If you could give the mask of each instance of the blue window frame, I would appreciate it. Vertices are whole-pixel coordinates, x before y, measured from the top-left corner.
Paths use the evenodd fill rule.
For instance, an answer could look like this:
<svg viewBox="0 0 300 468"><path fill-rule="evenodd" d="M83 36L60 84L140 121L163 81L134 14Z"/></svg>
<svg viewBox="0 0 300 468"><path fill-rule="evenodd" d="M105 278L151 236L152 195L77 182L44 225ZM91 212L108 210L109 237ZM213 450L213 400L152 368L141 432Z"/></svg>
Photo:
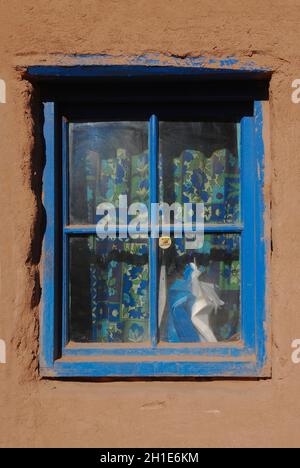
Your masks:
<svg viewBox="0 0 300 468"><path fill-rule="evenodd" d="M204 377L229 376L265 377L271 375L267 357L266 296L266 256L268 251L264 227L265 207L263 192L264 181L263 103L251 96L241 102L227 100L213 103L161 103L138 105L110 105L106 114L96 104L68 101L65 97L57 99L53 97L44 99L44 131L46 162L44 173L43 201L47 220L43 248L43 278L40 367L42 375L59 377L194 376ZM149 340L133 346L129 343L97 343L93 340L77 342L70 339L69 301L70 297L70 281L69 277L70 253L69 243L71 238L93 236L96 232L96 224L70 224L69 200L70 196L70 147L70 125L76 123L110 121L143 121L148 126L149 182L149 193L150 203L158 200L159 142L160 122L179 121L194 122L200 119L211 121L217 118L236 122L240 165L240 218L230 223L205 223L204 235L238 236L240 248L240 335L237 341L210 343L160 341L158 317L159 250L157 239L149 238ZM71 74L69 68L54 69L34 67L29 72L33 75L52 74L62 76ZM111 74L123 74L118 70L112 69ZM172 70L165 70L166 76L172 76ZM140 74L147 77L147 66ZM97 73L101 78L103 71L99 66ZM76 78L82 72L74 70Z"/></svg>

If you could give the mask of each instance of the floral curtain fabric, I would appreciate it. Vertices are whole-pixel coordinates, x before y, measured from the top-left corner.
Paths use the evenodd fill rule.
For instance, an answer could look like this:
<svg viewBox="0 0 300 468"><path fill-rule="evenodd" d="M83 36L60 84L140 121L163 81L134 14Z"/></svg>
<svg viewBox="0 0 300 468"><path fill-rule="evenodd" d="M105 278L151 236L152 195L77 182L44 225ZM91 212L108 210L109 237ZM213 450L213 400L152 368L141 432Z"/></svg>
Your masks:
<svg viewBox="0 0 300 468"><path fill-rule="evenodd" d="M148 242L141 240L101 240L90 238L90 249L96 254L90 268L90 295L93 327L92 340L98 342L143 342L149 338L149 326L148 281L149 277L148 256ZM233 223L239 220L239 159L226 149L218 150L208 157L201 152L186 149L173 162L174 199L180 203L191 202L205 202L205 223ZM199 251L187 252L184 239L175 239L173 246L173 257L172 261L164 260L167 270L176 268L180 275L180 264L183 272L184 268L192 259L196 261L205 278L216 285L219 296L225 304L222 317L215 320L213 326L218 340L230 340L239 333L239 295L240 283L239 260L239 236L223 235L206 235L204 245ZM90 211L102 201L117 202L120 194L128 196L129 203L136 201L148 203L149 189L148 152L132 156L120 147L114 159L100 159L96 153L91 153L86 167L87 187L87 203ZM189 322L186 326L185 341L199 341L190 325L190 301L186 301L184 310L175 318L166 312L162 321L161 339L168 341L181 341L182 339L176 331ZM163 191L163 171L160 163L160 190ZM97 159L95 172L95 162L93 158Z"/></svg>
<svg viewBox="0 0 300 468"><path fill-rule="evenodd" d="M234 223L239 221L239 158L226 149L222 149L213 152L211 156L207 157L200 151L193 151L187 150L174 160L174 170L175 200L181 203L192 202L204 202L204 223ZM233 235L221 234L217 235L206 235L203 247L198 251L194 251L189 254L185 247L185 239L175 239L176 257L183 257L185 264L195 260L202 273L201 277L214 284L219 296L224 301L223 313L217 317L212 317L216 321L212 325L216 336L219 341L225 341L237 337L239 330L239 302L240 285L239 236ZM165 341L183 341L175 332L171 316L169 312L167 328L165 332ZM190 335L185 330L184 341L195 341L195 331L190 327ZM193 299L191 296L185 307L189 310L181 311L181 316L190 316L190 304ZM178 331L182 328L177 322Z"/></svg>
<svg viewBox="0 0 300 468"><path fill-rule="evenodd" d="M90 272L90 285L93 333L92 340L98 342L142 342L147 340L149 332L148 279L149 274L148 259L148 241L138 241L113 239L101 240L94 238L90 247L95 254L95 262L91 263ZM118 149L115 158L99 160L98 174L92 171L88 171L88 204L92 207L103 201L111 203L118 207L119 195L127 195L128 203L141 202L148 203L149 179L148 152L137 155L129 156L124 149ZM91 199L96 196L96 200Z"/></svg>

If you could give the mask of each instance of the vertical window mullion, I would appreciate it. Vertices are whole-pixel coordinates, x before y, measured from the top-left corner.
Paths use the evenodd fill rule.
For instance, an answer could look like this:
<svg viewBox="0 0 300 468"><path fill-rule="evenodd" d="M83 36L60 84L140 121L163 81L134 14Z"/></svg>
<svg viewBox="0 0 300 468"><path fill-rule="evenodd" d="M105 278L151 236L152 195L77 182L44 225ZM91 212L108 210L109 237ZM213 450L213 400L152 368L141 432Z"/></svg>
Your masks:
<svg viewBox="0 0 300 468"><path fill-rule="evenodd" d="M62 336L62 348L63 350L68 341L68 325L69 297L69 257L68 253L69 247L69 236L67 232L65 232L64 227L69 224L69 150L69 125L66 119L63 116L62 123L62 224L63 228L62 251Z"/></svg>
<svg viewBox="0 0 300 468"><path fill-rule="evenodd" d="M157 242L157 238L154 238L152 232L150 232L149 247L149 268L150 276L149 274L150 314L150 339L153 347L157 347L158 337L158 294L157 287L158 289L157 275L158 261ZM149 204L150 220L151 226L158 226L158 220L151 217L155 215L156 210L151 210L152 204L158 202L157 163L158 165L158 120L156 116L152 115L149 122L149 170L150 174L149 195Z"/></svg>
<svg viewBox="0 0 300 468"><path fill-rule="evenodd" d="M241 332L247 349L255 350L255 255L256 257L255 248L254 236L255 230L255 201L254 197L255 189L255 167L256 163L255 159L254 140L254 121L253 117L244 117L241 122L241 214L244 227L241 236Z"/></svg>

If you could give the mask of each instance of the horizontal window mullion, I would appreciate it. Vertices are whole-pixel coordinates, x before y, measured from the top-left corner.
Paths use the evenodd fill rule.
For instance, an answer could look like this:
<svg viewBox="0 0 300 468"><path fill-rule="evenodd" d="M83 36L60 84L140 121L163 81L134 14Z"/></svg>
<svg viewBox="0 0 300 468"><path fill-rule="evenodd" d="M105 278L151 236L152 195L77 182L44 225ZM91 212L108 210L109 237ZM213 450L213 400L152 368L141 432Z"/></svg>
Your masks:
<svg viewBox="0 0 300 468"><path fill-rule="evenodd" d="M153 228L145 226L140 228L137 234L146 234L150 237L157 238L159 232L159 236L168 233L171 235L176 233L189 234L201 232L199 229L195 229L195 226L183 226L185 227L170 225L164 225ZM242 233L244 229L243 224L236 224L232 225L204 225L204 233L208 234L211 233ZM97 235L97 230L96 225L75 226L69 225L64 227L64 233L68 235ZM129 226L114 226L116 227L111 227L104 232L108 235L115 235L125 237L130 237L135 233L130 231Z"/></svg>
<svg viewBox="0 0 300 468"><path fill-rule="evenodd" d="M131 234L147 234L150 238L151 231L147 226L141 227L137 233L130 233L130 228L127 226L110 226L109 229L106 229L105 232L108 236L112 235L116 235L118 236L122 235L122 237L131 237ZM96 235L97 233L97 229L96 225L91 225L79 226L69 225L64 227L64 233L67 235L89 235L87 234Z"/></svg>
<svg viewBox="0 0 300 468"><path fill-rule="evenodd" d="M185 234L190 234L200 232L204 232L205 234L214 233L239 233L243 232L244 228L243 224L225 225L213 225L205 224L203 230L196 229L195 226L184 226L184 228L175 226L168 226L163 228L165 231L169 229L170 233L173 234L182 232L184 237Z"/></svg>
<svg viewBox="0 0 300 468"><path fill-rule="evenodd" d="M211 233L209 232L215 233L213 232L219 233L217 232L234 233L241 233L244 229L244 225L242 224L237 224L229 225L231 224L225 225L204 225L204 232Z"/></svg>
<svg viewBox="0 0 300 468"><path fill-rule="evenodd" d="M69 225L71 226L66 226L63 228L63 232L68 235L74 235L79 234L77 235L84 234L96 234L96 227L95 225L81 226L73 226Z"/></svg>

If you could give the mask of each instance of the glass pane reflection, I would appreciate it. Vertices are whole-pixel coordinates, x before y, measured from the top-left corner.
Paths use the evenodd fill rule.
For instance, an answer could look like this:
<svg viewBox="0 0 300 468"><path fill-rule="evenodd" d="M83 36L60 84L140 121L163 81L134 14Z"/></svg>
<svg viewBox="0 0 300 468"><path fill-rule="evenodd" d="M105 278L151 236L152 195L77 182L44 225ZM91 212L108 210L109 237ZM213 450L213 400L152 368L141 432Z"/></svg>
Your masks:
<svg viewBox="0 0 300 468"><path fill-rule="evenodd" d="M160 143L160 161L159 165L160 179L160 200L171 204L175 202L184 203L204 203L204 217L206 223L234 223L240 220L240 182L239 135L240 127L237 123L187 122L161 122L159 127Z"/></svg>
<svg viewBox="0 0 300 468"><path fill-rule="evenodd" d="M146 341L149 335L148 278L149 274L148 261L148 241L142 240L99 239L95 236L82 236L80 237L70 237L69 262L70 269L69 292L69 316L70 340L78 342L119 342L138 343Z"/></svg>
<svg viewBox="0 0 300 468"><path fill-rule="evenodd" d="M172 246L166 250L160 250L159 295L159 314L160 340L170 342L202 342L235 341L240 339L240 236L236 234L222 234L218 235L206 235L203 247L197 250L190 250L186 248L185 239L172 239Z"/></svg>
<svg viewBox="0 0 300 468"><path fill-rule="evenodd" d="M147 122L97 122L93 123L70 123L69 176L70 196L69 207L70 224L93 224L97 223L96 209L100 202L109 202L117 206L119 195L128 195L128 204L136 202L148 203L148 183L149 179L148 156L148 129Z"/></svg>

